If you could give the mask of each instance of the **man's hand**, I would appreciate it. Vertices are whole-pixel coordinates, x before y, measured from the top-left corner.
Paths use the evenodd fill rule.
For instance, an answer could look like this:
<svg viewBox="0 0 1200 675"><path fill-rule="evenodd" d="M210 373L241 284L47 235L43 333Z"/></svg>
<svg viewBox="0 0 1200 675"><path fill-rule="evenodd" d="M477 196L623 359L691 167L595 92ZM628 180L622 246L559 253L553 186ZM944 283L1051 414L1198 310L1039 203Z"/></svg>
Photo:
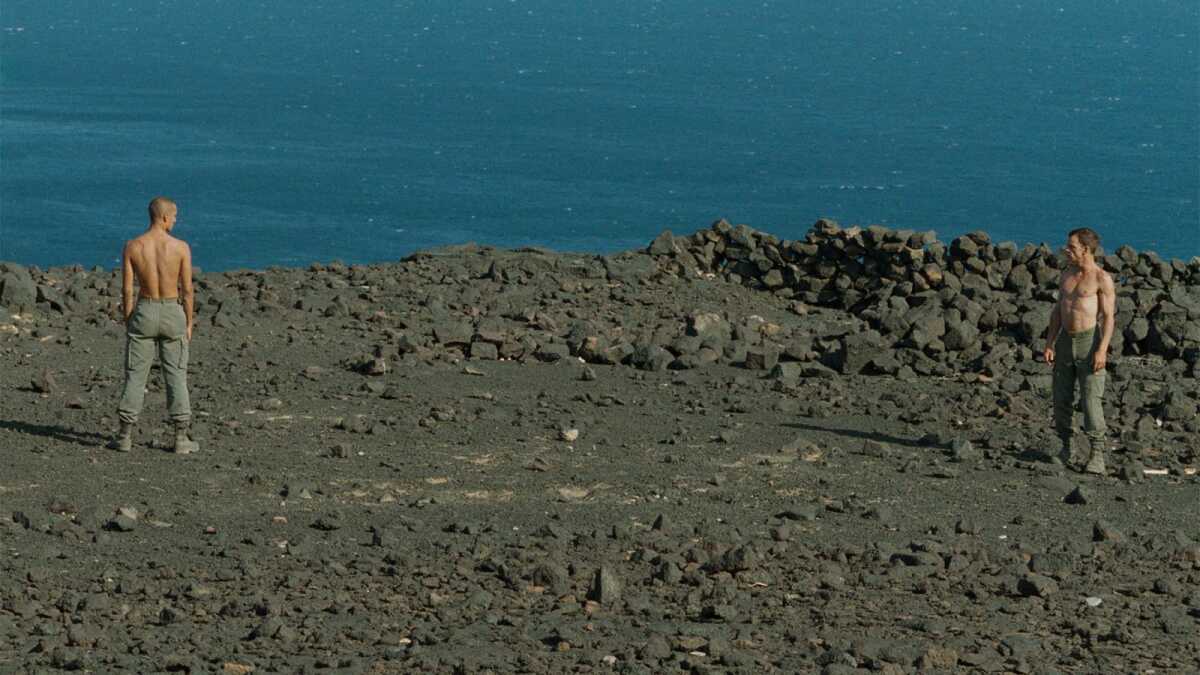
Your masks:
<svg viewBox="0 0 1200 675"><path fill-rule="evenodd" d="M1055 351L1053 346L1048 345L1044 350L1043 355L1046 363L1052 365L1054 364L1055 356Z"/></svg>
<svg viewBox="0 0 1200 675"><path fill-rule="evenodd" d="M187 340L189 343L192 339L193 329L193 323L189 322L186 327L186 332Z"/></svg>
<svg viewBox="0 0 1200 675"><path fill-rule="evenodd" d="M1094 355L1092 372L1099 372L1105 370L1107 361L1107 349L1097 349Z"/></svg>

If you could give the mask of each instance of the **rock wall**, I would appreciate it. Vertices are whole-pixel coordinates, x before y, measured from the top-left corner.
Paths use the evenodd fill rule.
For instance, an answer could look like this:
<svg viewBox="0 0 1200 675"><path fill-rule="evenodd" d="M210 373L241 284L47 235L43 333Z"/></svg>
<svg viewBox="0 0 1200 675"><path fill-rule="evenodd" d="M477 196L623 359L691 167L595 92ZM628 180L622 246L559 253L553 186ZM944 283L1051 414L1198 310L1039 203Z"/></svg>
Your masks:
<svg viewBox="0 0 1200 675"><path fill-rule="evenodd" d="M920 372L931 372L930 360L955 361L989 371L1019 349L1041 349L1063 262L1046 245L1018 247L1011 242L993 243L985 232L975 232L956 238L947 246L930 233L888 229L880 226L842 228L834 220L818 220L803 240L789 241L723 220L689 236L659 235L646 250L666 272L682 276L710 274L812 305L844 309L868 321L873 331L846 338L837 364L842 371L896 371L896 359ZM1131 355L1154 354L1194 365L1200 356L1200 257L1186 263L1123 246L1097 261L1115 277L1118 293L1113 353Z"/></svg>

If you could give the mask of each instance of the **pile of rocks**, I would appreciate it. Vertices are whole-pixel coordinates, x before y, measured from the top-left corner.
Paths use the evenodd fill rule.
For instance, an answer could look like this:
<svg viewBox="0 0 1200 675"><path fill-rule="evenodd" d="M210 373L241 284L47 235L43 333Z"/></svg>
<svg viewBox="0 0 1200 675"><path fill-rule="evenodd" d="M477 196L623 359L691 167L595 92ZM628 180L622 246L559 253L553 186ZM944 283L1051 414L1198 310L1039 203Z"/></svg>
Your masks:
<svg viewBox="0 0 1200 675"><path fill-rule="evenodd" d="M266 320L297 326L328 321L355 322L376 336L365 353L343 355L343 362L367 374L386 372L388 359L453 358L555 361L574 356L595 364L626 364L646 370L691 369L714 363L739 364L785 378L853 374L885 374L903 377L975 372L997 377L1017 374L1006 387L1047 387L1046 367L1036 359L1048 325L1062 263L1049 247L992 242L985 232L972 232L944 245L931 232L849 227L822 218L802 240L790 241L722 220L687 237L663 232L644 250L601 256L558 254L537 249L510 251L469 245L415 254L393 265L331 265L197 275L199 322L222 330ZM1200 374L1200 260L1168 262L1125 246L1099 260L1118 282L1117 325L1112 347L1115 355L1162 357L1180 373ZM71 267L43 271L0 262L0 324L12 328L9 314L42 309L51 314L90 315L95 322L119 315L120 279L116 272ZM788 322L704 306L704 298L729 296L731 283L806 318ZM814 327L810 307L830 308L846 319Z"/></svg>
<svg viewBox="0 0 1200 675"><path fill-rule="evenodd" d="M89 272L78 266L47 272L9 262L0 262L0 320L8 319L9 315L30 312L43 307L54 312L78 314L104 306L103 295L114 294L119 298L119 279L98 267Z"/></svg>
<svg viewBox="0 0 1200 675"><path fill-rule="evenodd" d="M803 240L788 241L722 220L690 236L676 237L665 231L646 248L665 272L685 276L716 274L733 281L812 305L844 309L868 321L873 331L844 339L840 370L896 370L895 359L919 372L931 371L931 359L984 371L995 370L1000 361L1029 360L1030 350L1042 346L1063 263L1047 245L1018 247L1011 242L993 243L985 232L972 232L944 245L930 232L894 230L879 226L842 228L833 220L819 219ZM1187 264L1123 246L1098 260L1118 284L1117 329L1113 338L1114 354L1155 355L1195 366L1200 355L1200 257ZM891 354L880 364L872 354Z"/></svg>

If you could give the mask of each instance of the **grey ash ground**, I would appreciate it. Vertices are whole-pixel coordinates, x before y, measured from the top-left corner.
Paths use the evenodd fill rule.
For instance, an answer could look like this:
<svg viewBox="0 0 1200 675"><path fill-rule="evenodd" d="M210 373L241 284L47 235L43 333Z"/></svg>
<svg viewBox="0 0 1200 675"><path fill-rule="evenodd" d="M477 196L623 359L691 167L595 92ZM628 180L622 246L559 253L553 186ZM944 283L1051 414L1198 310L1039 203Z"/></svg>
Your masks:
<svg viewBox="0 0 1200 675"><path fill-rule="evenodd" d="M1057 264L1046 248L993 244L979 232L944 246L928 235L819 222L804 241L787 242L725 222L687 237L660 236L647 250L608 257L464 247L413 256L396 264L200 274L191 384L202 453L171 455L161 386L153 385L133 454L101 448L114 423L123 333L114 318L120 279L103 271L0 269L0 666L0 672L763 672L1185 672L1200 669L1200 529L1197 525L1200 267L1124 250L1104 261L1121 280L1120 341L1105 400L1115 448L1108 477L1087 477L1050 462L1048 371L1033 355L1050 303Z"/></svg>

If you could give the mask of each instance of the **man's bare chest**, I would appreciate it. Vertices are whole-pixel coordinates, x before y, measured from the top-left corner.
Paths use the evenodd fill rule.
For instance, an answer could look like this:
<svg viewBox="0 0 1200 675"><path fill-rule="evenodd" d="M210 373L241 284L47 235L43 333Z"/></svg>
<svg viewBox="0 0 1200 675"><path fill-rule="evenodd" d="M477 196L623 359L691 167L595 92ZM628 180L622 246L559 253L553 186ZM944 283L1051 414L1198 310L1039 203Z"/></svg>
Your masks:
<svg viewBox="0 0 1200 675"><path fill-rule="evenodd" d="M1061 290L1061 294L1064 299L1069 301L1074 300L1080 300L1096 296L1098 292L1098 285L1096 281L1083 274L1076 274L1068 277L1063 280Z"/></svg>

